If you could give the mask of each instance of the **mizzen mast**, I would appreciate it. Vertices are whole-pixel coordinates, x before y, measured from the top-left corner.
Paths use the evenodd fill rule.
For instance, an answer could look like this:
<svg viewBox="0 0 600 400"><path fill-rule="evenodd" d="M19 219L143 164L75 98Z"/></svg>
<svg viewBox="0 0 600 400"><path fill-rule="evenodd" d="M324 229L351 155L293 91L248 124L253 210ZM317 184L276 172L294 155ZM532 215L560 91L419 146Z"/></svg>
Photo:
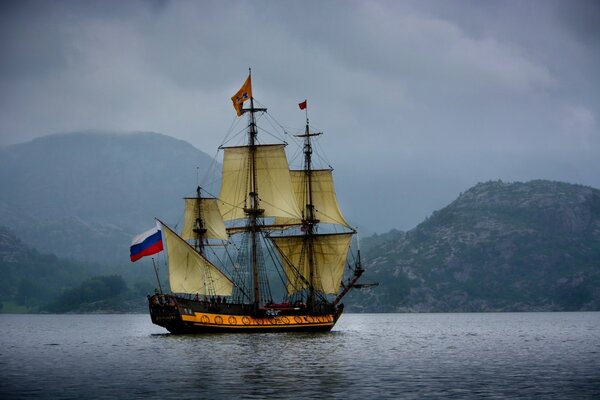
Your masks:
<svg viewBox="0 0 600 400"><path fill-rule="evenodd" d="M309 276L309 287L308 306L313 307L315 303L315 271L314 248L313 237L316 232L316 224L320 221L315 218L313 199L312 180L312 148L311 137L323 134L319 132L311 133L310 131L308 114L307 101L302 103L305 110L306 116L305 134L295 136L304 138L304 168L306 180L306 191L305 210L303 210L303 230L305 234L305 240L308 258Z"/></svg>

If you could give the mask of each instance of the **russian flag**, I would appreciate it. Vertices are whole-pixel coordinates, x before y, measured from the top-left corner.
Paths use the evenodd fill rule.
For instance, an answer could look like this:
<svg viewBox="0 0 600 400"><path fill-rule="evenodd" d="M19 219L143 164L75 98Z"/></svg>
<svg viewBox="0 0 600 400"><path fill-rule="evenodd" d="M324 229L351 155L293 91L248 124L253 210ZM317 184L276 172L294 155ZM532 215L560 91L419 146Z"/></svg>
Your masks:
<svg viewBox="0 0 600 400"><path fill-rule="evenodd" d="M132 263L143 257L155 254L163 250L163 246L161 230L157 227L156 227L134 237L130 249L130 257Z"/></svg>

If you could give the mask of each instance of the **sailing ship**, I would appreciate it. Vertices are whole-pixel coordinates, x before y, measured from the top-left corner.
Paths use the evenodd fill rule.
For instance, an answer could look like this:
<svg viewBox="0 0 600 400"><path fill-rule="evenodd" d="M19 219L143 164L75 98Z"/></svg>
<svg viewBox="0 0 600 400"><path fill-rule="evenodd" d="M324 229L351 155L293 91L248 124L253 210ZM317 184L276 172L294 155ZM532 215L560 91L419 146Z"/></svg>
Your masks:
<svg viewBox="0 0 600 400"><path fill-rule="evenodd" d="M250 73L243 86L231 99L238 116L247 118L244 143L238 146L220 146L223 154L220 194L211 197L198 185L195 197L185 198L184 223L180 234L157 218L157 224L165 241L171 293L156 292L148 297L151 321L172 333L330 331L339 319L344 309L341 299L353 288L363 286L357 283L364 271L360 259L360 250L349 260L352 239L357 233L343 217L337 201L331 168L319 169L313 166L313 140L321 134L310 129L307 109L305 129L295 136L302 149L303 164L301 169L290 169L285 150L286 143L261 143L257 118L267 112L266 108L255 107ZM274 277L280 281L282 299L275 301ZM300 104L300 109L306 109L306 101ZM224 266L217 266L216 258Z"/></svg>

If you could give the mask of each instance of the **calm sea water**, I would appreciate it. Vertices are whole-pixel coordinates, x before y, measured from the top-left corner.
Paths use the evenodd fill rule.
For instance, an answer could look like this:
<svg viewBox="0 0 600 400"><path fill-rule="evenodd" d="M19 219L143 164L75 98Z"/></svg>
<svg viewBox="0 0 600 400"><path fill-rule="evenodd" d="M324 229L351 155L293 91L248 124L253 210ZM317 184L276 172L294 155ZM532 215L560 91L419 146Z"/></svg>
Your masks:
<svg viewBox="0 0 600 400"><path fill-rule="evenodd" d="M148 315L0 315L0 398L42 398L65 399L130 398L172 399L191 398L229 399L238 398L474 398L600 398L600 313L500 313L496 314L345 314L332 332L325 334L229 334L174 336L151 324Z"/></svg>

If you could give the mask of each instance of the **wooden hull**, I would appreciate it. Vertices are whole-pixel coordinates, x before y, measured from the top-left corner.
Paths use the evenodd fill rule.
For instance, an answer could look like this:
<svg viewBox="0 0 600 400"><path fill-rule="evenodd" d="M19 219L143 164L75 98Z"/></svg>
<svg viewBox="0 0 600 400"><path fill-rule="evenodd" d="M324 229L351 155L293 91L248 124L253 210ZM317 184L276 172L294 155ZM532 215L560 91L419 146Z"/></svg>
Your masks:
<svg viewBox="0 0 600 400"><path fill-rule="evenodd" d="M242 332L246 333L255 332L326 332L331 330L343 312L342 306L336 308L329 304L324 304L310 311L302 307L274 308L267 308L254 311L247 305L209 302L187 299L169 295L155 295L149 298L150 315L153 323L163 327L173 334Z"/></svg>

